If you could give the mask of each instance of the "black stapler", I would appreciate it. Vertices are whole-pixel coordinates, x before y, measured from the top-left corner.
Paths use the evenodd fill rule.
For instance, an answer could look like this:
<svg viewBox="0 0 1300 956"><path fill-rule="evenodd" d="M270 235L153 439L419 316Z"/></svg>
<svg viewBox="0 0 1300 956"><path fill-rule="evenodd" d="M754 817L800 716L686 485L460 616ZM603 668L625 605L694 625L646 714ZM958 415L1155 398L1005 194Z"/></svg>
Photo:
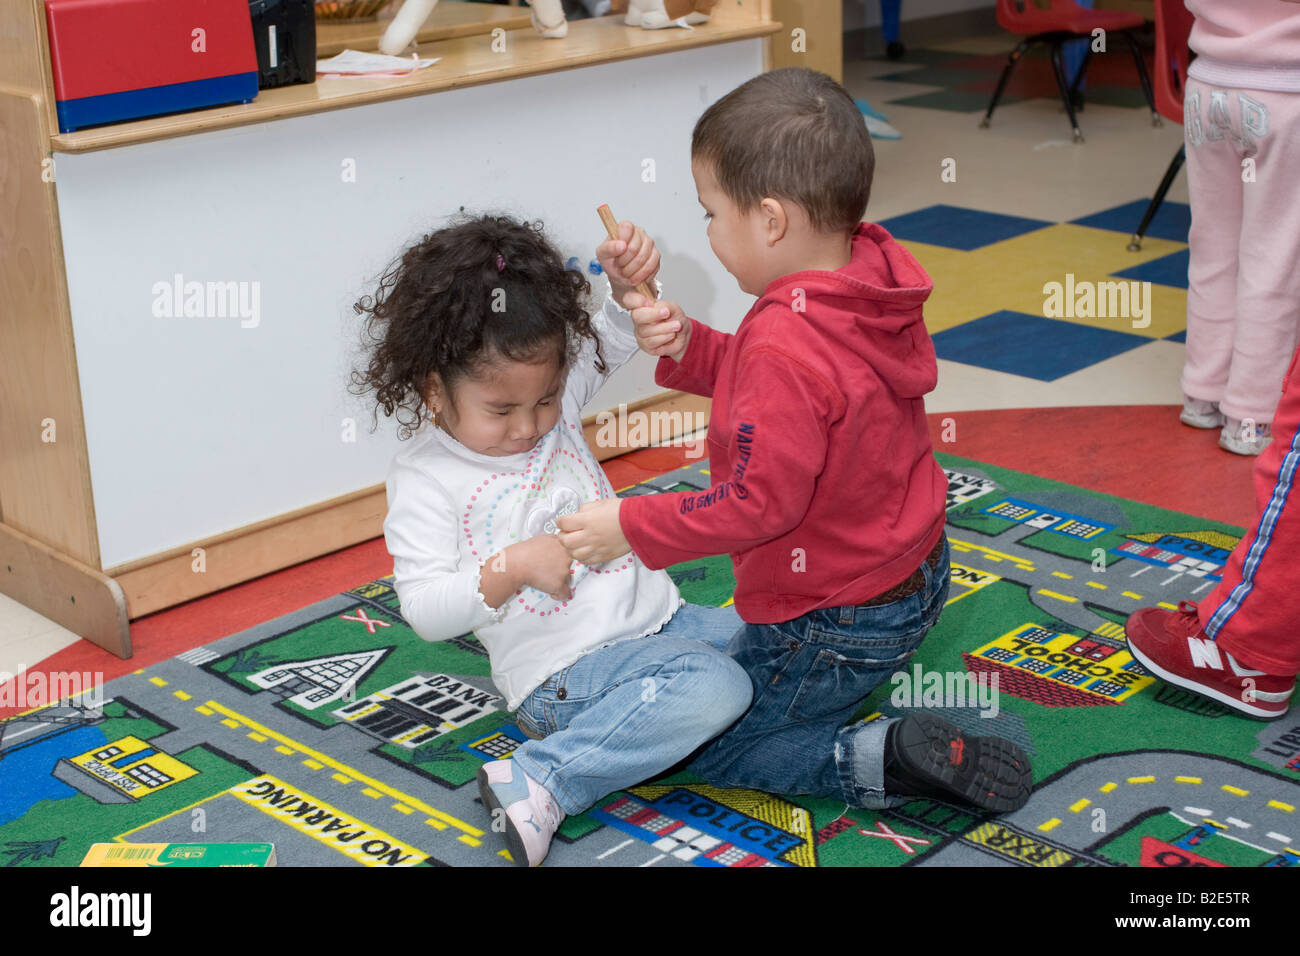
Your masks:
<svg viewBox="0 0 1300 956"><path fill-rule="evenodd" d="M313 0L250 0L249 4L259 69L259 89L314 82L316 67L316 25Z"/></svg>

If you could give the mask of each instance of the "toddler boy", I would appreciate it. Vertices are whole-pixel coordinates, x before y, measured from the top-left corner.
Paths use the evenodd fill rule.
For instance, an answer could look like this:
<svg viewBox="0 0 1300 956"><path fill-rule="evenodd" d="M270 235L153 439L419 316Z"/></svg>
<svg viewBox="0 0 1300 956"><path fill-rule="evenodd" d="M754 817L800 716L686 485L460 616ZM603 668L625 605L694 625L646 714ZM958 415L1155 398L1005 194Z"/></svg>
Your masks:
<svg viewBox="0 0 1300 956"><path fill-rule="evenodd" d="M685 492L591 502L559 521L562 542L575 559L592 565L632 551L651 569L723 552L731 554L737 583L734 606L715 613L739 617L727 650L749 673L754 689L752 706L734 725L696 754L689 768L713 785L838 798L859 807L894 807L907 795L954 797L996 813L1017 809L1028 800L1033 781L1028 757L1001 737L970 737L946 720L927 714L844 725L873 690L907 662L940 615L949 587L949 555L945 532L946 477L933 455L922 399L937 383L937 363L921 310L933 284L915 259L880 226L864 222L875 158L861 115L847 92L825 74L794 67L761 74L723 97L700 117L692 137L692 168L713 251L744 292L759 297L733 335L687 318L678 304L626 296L642 349L657 356L656 384L713 398L708 433L712 487L705 493Z"/></svg>

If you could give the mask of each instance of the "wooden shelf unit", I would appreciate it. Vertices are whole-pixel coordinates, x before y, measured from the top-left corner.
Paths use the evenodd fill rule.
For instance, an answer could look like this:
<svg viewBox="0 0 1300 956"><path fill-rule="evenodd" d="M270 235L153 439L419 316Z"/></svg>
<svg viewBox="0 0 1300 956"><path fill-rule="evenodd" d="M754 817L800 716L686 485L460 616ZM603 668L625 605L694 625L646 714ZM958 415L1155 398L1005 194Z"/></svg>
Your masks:
<svg viewBox="0 0 1300 956"><path fill-rule="evenodd" d="M131 656L129 620L380 535L386 507L382 483L107 568L102 561L82 394L83 363L96 359L90 352L79 357L74 335L55 162L58 155L142 147L164 140L431 94L750 39L765 39L782 28L771 15L771 0L726 0L711 23L690 30L643 31L625 27L619 17L573 21L565 39L542 39L526 26L506 30L506 52L493 52L489 34L502 23L519 24L520 11L486 6L476 34L461 9L444 27L451 35L421 44L421 55L439 57L436 66L406 78L334 80L263 91L253 103L139 120L63 134L58 132L42 0L5 0L0 11L0 317L0 591L122 658ZM706 400L668 392L640 406L697 411L709 407ZM192 553L204 548L209 564L238 572L191 574ZM770 67L770 50L762 43L762 70ZM604 458L629 449L606 448ZM382 29L374 24L354 37Z"/></svg>

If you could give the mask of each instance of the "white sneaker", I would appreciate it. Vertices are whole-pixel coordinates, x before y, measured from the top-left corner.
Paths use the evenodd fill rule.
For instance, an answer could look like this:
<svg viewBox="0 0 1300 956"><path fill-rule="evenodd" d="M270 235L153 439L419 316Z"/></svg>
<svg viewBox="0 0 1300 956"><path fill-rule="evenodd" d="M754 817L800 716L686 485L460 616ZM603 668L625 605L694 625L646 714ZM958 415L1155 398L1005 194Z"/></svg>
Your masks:
<svg viewBox="0 0 1300 956"><path fill-rule="evenodd" d="M1220 411L1218 403L1192 398L1184 395L1184 406L1179 419L1185 424L1191 427L1206 429L1221 428L1225 423L1225 417Z"/></svg>
<svg viewBox="0 0 1300 956"><path fill-rule="evenodd" d="M489 761L479 769L477 776L481 800L492 818L492 830L503 833L513 862L522 866L537 866L545 859L555 832L566 815L549 792L520 769L512 759Z"/></svg>
<svg viewBox="0 0 1300 956"><path fill-rule="evenodd" d="M1226 417L1218 442L1221 448L1240 455L1251 456L1258 456L1272 441L1271 425L1267 423L1251 425Z"/></svg>

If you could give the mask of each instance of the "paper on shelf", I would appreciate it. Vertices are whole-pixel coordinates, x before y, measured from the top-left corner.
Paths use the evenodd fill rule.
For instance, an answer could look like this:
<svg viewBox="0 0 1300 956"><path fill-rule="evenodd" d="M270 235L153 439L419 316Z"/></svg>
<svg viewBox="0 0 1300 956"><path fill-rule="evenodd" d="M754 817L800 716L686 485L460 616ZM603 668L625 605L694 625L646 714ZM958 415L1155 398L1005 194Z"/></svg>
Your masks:
<svg viewBox="0 0 1300 956"><path fill-rule="evenodd" d="M335 56L317 62L317 74L329 76L386 76L403 75L434 65L439 58L419 59L417 55L406 57L392 56L376 53L368 53L347 49Z"/></svg>
<svg viewBox="0 0 1300 956"><path fill-rule="evenodd" d="M672 28L681 28L693 31L695 27L684 17L680 17L675 19L655 25L648 24L643 21L639 26L643 29L654 30Z"/></svg>

